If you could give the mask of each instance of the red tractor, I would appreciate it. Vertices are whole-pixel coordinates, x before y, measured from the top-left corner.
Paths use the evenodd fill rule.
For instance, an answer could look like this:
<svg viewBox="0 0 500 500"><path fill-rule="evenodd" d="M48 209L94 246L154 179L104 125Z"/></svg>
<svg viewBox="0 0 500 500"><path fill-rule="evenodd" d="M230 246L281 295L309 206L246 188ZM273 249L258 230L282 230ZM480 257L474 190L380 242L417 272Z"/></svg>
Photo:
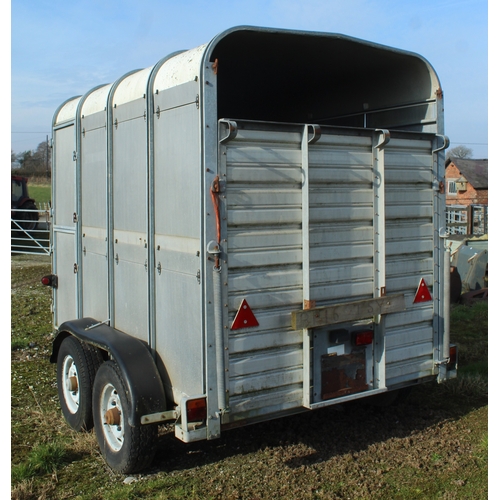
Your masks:
<svg viewBox="0 0 500 500"><path fill-rule="evenodd" d="M36 229L38 221L38 213L34 198L29 197L27 184L28 180L26 177L16 175L12 175L11 194L11 223L13 229L19 229L19 225L24 230L28 231Z"/></svg>

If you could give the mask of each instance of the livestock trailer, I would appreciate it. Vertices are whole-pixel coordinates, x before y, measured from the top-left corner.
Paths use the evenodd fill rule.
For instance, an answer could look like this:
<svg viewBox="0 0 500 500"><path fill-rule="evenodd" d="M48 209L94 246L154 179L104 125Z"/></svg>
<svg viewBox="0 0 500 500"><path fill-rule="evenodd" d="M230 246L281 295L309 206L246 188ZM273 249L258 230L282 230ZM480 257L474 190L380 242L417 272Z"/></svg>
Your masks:
<svg viewBox="0 0 500 500"><path fill-rule="evenodd" d="M449 344L449 256L445 252L444 150L449 142L443 134L443 94L437 75L429 63L419 55L338 34L236 26L199 47L170 54L153 66L128 73L113 83L96 87L61 104L53 118L52 274L43 281L53 287L53 315L56 332L51 361L57 364L58 389L63 415L76 431L94 427L100 448L112 469L132 473L151 464L159 423L175 422L175 436L185 442L218 438L225 429L403 389L418 383L456 377L456 358Z"/></svg>

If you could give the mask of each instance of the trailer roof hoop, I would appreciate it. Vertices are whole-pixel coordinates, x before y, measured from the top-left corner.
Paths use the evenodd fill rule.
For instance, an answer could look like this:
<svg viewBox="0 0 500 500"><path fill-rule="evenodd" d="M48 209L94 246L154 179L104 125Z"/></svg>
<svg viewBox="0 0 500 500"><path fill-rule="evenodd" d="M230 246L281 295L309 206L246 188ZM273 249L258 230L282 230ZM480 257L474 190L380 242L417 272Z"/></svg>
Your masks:
<svg viewBox="0 0 500 500"><path fill-rule="evenodd" d="M381 150L390 140L391 136L389 131L385 129L375 129L377 130L375 131L380 133L380 142L374 147Z"/></svg>
<svg viewBox="0 0 500 500"><path fill-rule="evenodd" d="M443 145L440 147L432 151L433 153L434 154L438 152L448 148L450 144L450 142L449 137L445 135L437 134L436 137L440 137L443 141Z"/></svg>
<svg viewBox="0 0 500 500"><path fill-rule="evenodd" d="M238 130L238 126L236 122L234 121L229 120L225 119L222 119L219 121L221 125L223 124L227 126L227 132L226 136L222 137L220 140L220 144L224 144L232 140L237 136Z"/></svg>
<svg viewBox="0 0 500 500"><path fill-rule="evenodd" d="M322 131L321 132L321 127L317 124L312 124L308 126L312 128L312 130L313 136L309 139L308 140L308 144L313 144L317 142L321 137Z"/></svg>

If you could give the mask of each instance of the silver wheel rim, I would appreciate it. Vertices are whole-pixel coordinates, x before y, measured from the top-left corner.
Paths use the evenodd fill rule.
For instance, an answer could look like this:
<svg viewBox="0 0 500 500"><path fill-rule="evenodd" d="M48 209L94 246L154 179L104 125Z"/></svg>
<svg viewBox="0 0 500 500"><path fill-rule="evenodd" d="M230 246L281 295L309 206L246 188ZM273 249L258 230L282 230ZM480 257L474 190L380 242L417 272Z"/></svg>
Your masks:
<svg viewBox="0 0 500 500"><path fill-rule="evenodd" d="M100 407L101 422L105 440L111 449L116 452L122 448L124 441L124 426L122 420L123 412L120 398L117 391L112 384L108 383L101 392ZM108 424L106 418L106 413L109 411L113 411L118 410L120 417L120 422L116 424Z"/></svg>
<svg viewBox="0 0 500 500"><path fill-rule="evenodd" d="M62 373L62 390L67 409L74 415L78 410L80 405L80 397L78 371L73 358L69 355L64 358Z"/></svg>

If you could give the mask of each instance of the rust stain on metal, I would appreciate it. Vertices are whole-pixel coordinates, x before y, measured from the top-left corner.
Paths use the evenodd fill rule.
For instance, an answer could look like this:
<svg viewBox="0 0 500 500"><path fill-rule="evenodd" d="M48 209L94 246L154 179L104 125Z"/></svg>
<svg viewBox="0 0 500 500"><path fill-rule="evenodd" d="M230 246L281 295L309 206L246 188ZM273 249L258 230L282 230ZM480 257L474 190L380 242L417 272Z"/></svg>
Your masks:
<svg viewBox="0 0 500 500"><path fill-rule="evenodd" d="M304 310L308 310L313 309L316 307L316 301L314 300L304 300Z"/></svg>
<svg viewBox="0 0 500 500"><path fill-rule="evenodd" d="M353 353L339 356L334 354L321 356L321 396L323 400L331 399L337 397L345 396L367 390L368 386L366 382L366 361L365 350Z"/></svg>
<svg viewBox="0 0 500 500"><path fill-rule="evenodd" d="M442 99L443 97L443 90L440 88L439 87L436 91L436 95L437 99Z"/></svg>
<svg viewBox="0 0 500 500"><path fill-rule="evenodd" d="M217 75L218 69L218 59L215 59L214 63L212 65L212 69L215 75Z"/></svg>

